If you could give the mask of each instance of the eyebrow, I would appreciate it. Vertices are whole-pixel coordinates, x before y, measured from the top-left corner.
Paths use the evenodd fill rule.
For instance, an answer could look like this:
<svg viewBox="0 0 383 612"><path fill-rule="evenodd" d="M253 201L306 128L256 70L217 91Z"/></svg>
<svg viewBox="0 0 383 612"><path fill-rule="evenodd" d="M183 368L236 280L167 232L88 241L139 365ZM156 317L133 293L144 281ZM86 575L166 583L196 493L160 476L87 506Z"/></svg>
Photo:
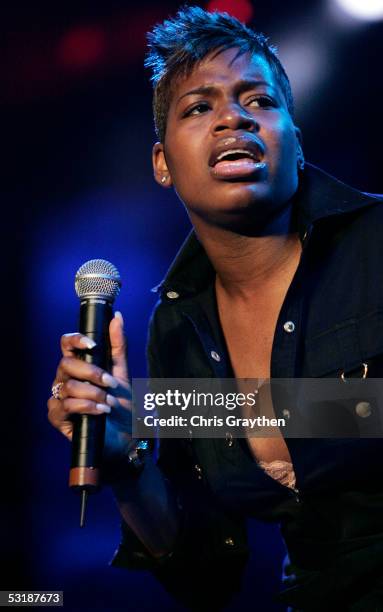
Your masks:
<svg viewBox="0 0 383 612"><path fill-rule="evenodd" d="M237 82L235 86L235 92L237 95L244 92L261 86L265 86L271 89L276 93L278 92L275 87L269 83L265 81L259 80L246 79ZM214 85L204 85L184 93L180 97L177 102L177 106L181 100L185 97L191 95L204 95L208 96L214 95L218 91L218 87Z"/></svg>

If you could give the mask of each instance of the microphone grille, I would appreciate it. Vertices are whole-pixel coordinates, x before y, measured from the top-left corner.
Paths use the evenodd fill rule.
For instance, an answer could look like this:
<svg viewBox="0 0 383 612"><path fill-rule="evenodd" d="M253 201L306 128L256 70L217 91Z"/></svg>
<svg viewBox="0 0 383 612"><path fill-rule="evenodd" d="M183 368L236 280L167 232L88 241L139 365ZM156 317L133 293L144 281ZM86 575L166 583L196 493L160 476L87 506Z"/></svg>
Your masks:
<svg viewBox="0 0 383 612"><path fill-rule="evenodd" d="M121 279L117 268L111 263L102 259L94 259L86 262L78 269L75 278L75 287L76 293L79 298L103 298L112 303L119 293L121 285Z"/></svg>

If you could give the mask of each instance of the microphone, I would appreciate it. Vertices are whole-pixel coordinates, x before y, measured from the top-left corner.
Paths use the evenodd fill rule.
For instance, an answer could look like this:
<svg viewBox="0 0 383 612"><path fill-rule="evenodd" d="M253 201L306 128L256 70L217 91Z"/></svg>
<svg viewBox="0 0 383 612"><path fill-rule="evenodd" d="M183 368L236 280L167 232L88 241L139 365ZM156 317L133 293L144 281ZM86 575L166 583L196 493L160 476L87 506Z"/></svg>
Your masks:
<svg viewBox="0 0 383 612"><path fill-rule="evenodd" d="M116 267L108 261L100 259L95 259L86 262L78 270L75 277L75 289L80 302L79 332L91 338L96 342L96 346L92 349L80 352L79 357L88 363L94 364L110 372L111 367L111 351L109 335L109 324L113 317L112 305L120 290L121 284L120 276ZM75 414L73 418L73 428L71 460L69 480L69 487L81 494L81 506L80 527L84 527L86 504L88 493L95 493L100 487L100 471L104 442L106 415Z"/></svg>

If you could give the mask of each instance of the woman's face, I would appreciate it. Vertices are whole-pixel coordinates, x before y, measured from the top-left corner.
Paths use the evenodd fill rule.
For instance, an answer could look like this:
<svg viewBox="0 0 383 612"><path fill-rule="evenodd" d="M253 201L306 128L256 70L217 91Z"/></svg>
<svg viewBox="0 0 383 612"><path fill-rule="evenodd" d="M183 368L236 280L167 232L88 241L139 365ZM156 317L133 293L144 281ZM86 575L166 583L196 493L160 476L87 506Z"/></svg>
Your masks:
<svg viewBox="0 0 383 612"><path fill-rule="evenodd" d="M210 54L197 65L190 76L180 81L171 100L164 143L155 145L153 151L154 174L160 183L163 176L167 176L166 186L173 185L193 221L197 219L227 227L250 214L252 221L264 223L287 203L296 191L298 182L297 155L299 148L299 133L288 111L286 101L269 65L263 56L246 54L238 55L238 49L232 48L217 54Z"/></svg>

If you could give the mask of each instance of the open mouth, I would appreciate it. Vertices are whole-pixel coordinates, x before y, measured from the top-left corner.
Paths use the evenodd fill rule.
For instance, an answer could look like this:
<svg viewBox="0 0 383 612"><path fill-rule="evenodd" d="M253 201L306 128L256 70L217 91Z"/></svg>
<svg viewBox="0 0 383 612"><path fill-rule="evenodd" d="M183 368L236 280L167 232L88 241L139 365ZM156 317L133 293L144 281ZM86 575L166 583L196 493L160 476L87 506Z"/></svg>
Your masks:
<svg viewBox="0 0 383 612"><path fill-rule="evenodd" d="M228 162L235 161L245 159L250 159L259 162L260 158L253 153L247 150L243 149L235 149L229 150L223 152L218 155L215 161L214 166L218 163L224 161L230 161Z"/></svg>
<svg viewBox="0 0 383 612"><path fill-rule="evenodd" d="M258 148L254 147L254 151L240 148L230 149L223 151L217 155L211 160L212 172L216 178L227 179L244 179L247 177L256 176L266 168L266 163L262 159L262 153Z"/></svg>

